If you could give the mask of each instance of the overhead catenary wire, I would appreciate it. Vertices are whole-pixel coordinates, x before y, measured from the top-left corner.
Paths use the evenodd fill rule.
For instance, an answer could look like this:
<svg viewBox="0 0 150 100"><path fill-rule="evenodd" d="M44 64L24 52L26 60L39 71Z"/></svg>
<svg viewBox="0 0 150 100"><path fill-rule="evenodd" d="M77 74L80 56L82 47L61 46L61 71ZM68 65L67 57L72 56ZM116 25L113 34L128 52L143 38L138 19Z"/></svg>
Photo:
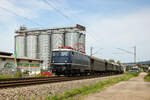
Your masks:
<svg viewBox="0 0 150 100"><path fill-rule="evenodd" d="M1 9L16 16L20 17L29 22L38 26L43 26L31 20L26 17L20 15L15 12L3 7L0 7L0 9Z"/></svg>
<svg viewBox="0 0 150 100"><path fill-rule="evenodd" d="M72 19L68 16L66 15L60 10L54 6L52 6L54 5L49 2L50 1L53 3L53 0L43 0L43 1L51 7L57 12L63 16L68 20L71 21ZM93 43L99 43L97 44L101 43L97 41L99 41L102 39L98 39L98 38L93 36L92 34L87 34L93 39L91 40L96 41ZM119 48L116 48L127 53L132 54L133 54L133 53L123 49ZM58 3L62 3L58 0L55 0L55 5ZM92 54L92 55L97 53L99 50L96 51L96 52ZM88 30L88 33L94 33L92 32ZM77 15L73 16L73 18L74 16L77 20L77 17L75 17ZM87 25L87 23L83 23L86 25ZM116 54L120 54L118 53L113 53ZM84 22L78 21L82 23ZM88 41L90 41L89 39Z"/></svg>
<svg viewBox="0 0 150 100"><path fill-rule="evenodd" d="M115 48L118 49L127 53L130 54L134 55L134 64L136 64L136 46L132 47L134 48L134 52L131 52L121 48Z"/></svg>
<svg viewBox="0 0 150 100"><path fill-rule="evenodd" d="M102 48L101 48L96 51L97 52L92 53L92 55L94 55L98 53L100 51L104 49Z"/></svg>
<svg viewBox="0 0 150 100"><path fill-rule="evenodd" d="M53 4L49 2L51 0L41 0L49 6L53 8L56 12L60 14L68 20L68 21L73 22L75 21L73 20L68 16L54 6L53 5ZM93 37L93 40L97 42L99 40L97 39L90 34L89 34L92 39ZM91 32L89 33L94 33L92 32ZM52 3L52 0L51 1ZM60 3L60 2L59 1L59 3ZM56 3L55 4L56 6Z"/></svg>
<svg viewBox="0 0 150 100"><path fill-rule="evenodd" d="M115 48L125 52L130 54L134 54L134 53L121 48Z"/></svg>
<svg viewBox="0 0 150 100"><path fill-rule="evenodd" d="M78 14L69 13L69 17L68 15L69 19L70 19L74 21L74 22L78 22L78 24L83 24L83 23L79 18L77 15ZM51 1L55 1L56 2L52 2L56 5L57 8L57 4L62 4L64 2L60 0L49 0ZM63 10L60 11L63 13L63 11L67 9L68 10L69 9L70 11L70 8L62 6L61 7ZM58 5L58 7L59 7L59 6ZM73 14L73 15L72 16L72 14Z"/></svg>
<svg viewBox="0 0 150 100"><path fill-rule="evenodd" d="M74 23L74 21L68 16L58 9L54 6L47 0L41 0L49 6L52 7L55 11L61 15L69 21Z"/></svg>
<svg viewBox="0 0 150 100"><path fill-rule="evenodd" d="M50 0L42 0L45 3L54 9L56 11L60 14L65 17L66 19L70 21L74 21L68 16L54 6L49 2ZM94 40L98 40L94 38L91 34L89 34ZM59 2L60 3L60 1L57 0L57 2ZM92 33L91 31L90 33ZM52 0L51 0L52 1ZM56 3L55 4L56 4ZM80 21L81 22L81 21Z"/></svg>
<svg viewBox="0 0 150 100"><path fill-rule="evenodd" d="M15 12L10 10L6 8L0 7L0 9L1 9L10 13L16 16L18 16L24 19L33 24L40 26L43 26L33 21L26 17L20 15ZM71 18L70 17L66 15L62 12L59 10L49 2L47 1L49 0L43 0L44 2L54 9L56 10L54 11L56 11L66 18L67 20L71 21ZM90 36L94 39L92 40L97 40L92 36ZM89 35L90 35L90 34L89 33Z"/></svg>

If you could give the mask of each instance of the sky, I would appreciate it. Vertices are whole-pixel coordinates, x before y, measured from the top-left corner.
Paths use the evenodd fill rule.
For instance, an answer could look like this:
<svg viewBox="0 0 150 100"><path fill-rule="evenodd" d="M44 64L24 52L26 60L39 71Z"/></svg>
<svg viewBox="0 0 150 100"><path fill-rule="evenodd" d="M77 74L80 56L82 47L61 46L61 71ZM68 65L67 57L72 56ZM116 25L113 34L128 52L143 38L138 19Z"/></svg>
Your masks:
<svg viewBox="0 0 150 100"><path fill-rule="evenodd" d="M105 59L114 59L115 61L119 60L124 63L125 62L133 62L134 58L133 54L128 53L116 48L120 48L132 52L134 51L133 47L136 46L137 56L137 61L143 61L150 60L150 45L149 47L150 39L150 0L0 0L0 51L14 52L14 33L22 24L28 28L46 28L74 26L77 24L80 24L86 27L86 50L87 54L90 54L90 48L93 47L94 56Z"/></svg>

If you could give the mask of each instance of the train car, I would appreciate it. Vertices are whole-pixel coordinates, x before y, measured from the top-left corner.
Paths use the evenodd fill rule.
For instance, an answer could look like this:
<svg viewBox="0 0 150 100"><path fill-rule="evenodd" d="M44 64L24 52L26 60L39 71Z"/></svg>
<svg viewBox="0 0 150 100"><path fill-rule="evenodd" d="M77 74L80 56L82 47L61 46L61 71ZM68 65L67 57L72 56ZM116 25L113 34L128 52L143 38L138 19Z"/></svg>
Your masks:
<svg viewBox="0 0 150 100"><path fill-rule="evenodd" d="M116 74L119 74L120 72L120 66L116 64L115 67L116 65Z"/></svg>
<svg viewBox="0 0 150 100"><path fill-rule="evenodd" d="M122 74L124 73L124 68L121 64L119 67L120 67L120 72L119 70L120 74Z"/></svg>
<svg viewBox="0 0 150 100"><path fill-rule="evenodd" d="M108 73L112 74L115 70L116 67L115 67L113 63L107 61L107 66L106 67L107 73Z"/></svg>
<svg viewBox="0 0 150 100"><path fill-rule="evenodd" d="M121 66L119 64L115 63L112 64L115 66L113 73L114 71L115 74L119 74L121 70Z"/></svg>
<svg viewBox="0 0 150 100"><path fill-rule="evenodd" d="M96 74L106 74L104 73L111 74L118 74L123 73L123 71L122 66L119 65L115 63L110 62L106 60L91 56L90 57L90 64L92 75L93 73Z"/></svg>
<svg viewBox="0 0 150 100"><path fill-rule="evenodd" d="M91 72L97 74L97 73L100 74L104 74L106 71L106 67L107 65L105 60L101 59L96 57L90 56L90 62Z"/></svg>
<svg viewBox="0 0 150 100"><path fill-rule="evenodd" d="M67 76L69 75L70 76L78 74L88 74L90 71L91 70L89 64L90 64L90 60L89 56L86 55L82 53L75 51L71 49L55 49L57 50L53 50L52 53L51 66L52 64L52 72L56 74L57 75L67 75Z"/></svg>

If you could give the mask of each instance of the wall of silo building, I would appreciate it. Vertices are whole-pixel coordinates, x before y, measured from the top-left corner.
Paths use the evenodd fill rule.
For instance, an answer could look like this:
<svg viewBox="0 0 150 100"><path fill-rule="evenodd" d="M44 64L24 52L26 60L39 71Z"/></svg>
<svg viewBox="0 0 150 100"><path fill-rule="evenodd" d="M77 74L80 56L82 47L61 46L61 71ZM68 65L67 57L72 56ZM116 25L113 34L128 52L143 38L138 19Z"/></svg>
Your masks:
<svg viewBox="0 0 150 100"><path fill-rule="evenodd" d="M26 40L27 47L26 50L27 48L27 57L30 58L34 59L37 58L37 35L35 33L29 32L26 37L27 42Z"/></svg>
<svg viewBox="0 0 150 100"><path fill-rule="evenodd" d="M16 72L15 62L14 64L14 59L7 59L7 58L3 56L4 57L0 57L0 75L3 74L7 75L5 74L12 75ZM4 61L4 59L5 59L5 60Z"/></svg>
<svg viewBox="0 0 150 100"><path fill-rule="evenodd" d="M14 57L4 56L0 56L0 74L8 74L13 75L17 70L18 69L19 69L23 72L28 70L29 72L30 70L30 74L36 74L40 73L40 64L41 60L37 59L33 59L21 58L17 58L16 62L17 60L17 69L14 61Z"/></svg>
<svg viewBox="0 0 150 100"><path fill-rule="evenodd" d="M51 37L51 50L57 49L61 46L64 46L64 33L60 32L52 32Z"/></svg>
<svg viewBox="0 0 150 100"><path fill-rule="evenodd" d="M79 48L79 44L78 46L79 43L79 39L80 33L65 33L65 46L69 46L76 50L80 49Z"/></svg>
<svg viewBox="0 0 150 100"><path fill-rule="evenodd" d="M25 57L25 42L26 44L25 39L25 35L23 34L18 34L20 35L16 35L15 38L15 46L14 50L15 48L15 53L17 53L17 57Z"/></svg>
<svg viewBox="0 0 150 100"><path fill-rule="evenodd" d="M50 53L51 55L50 51L51 53L50 44L51 46L50 38L50 34L49 34L46 32L40 32L40 34L38 36L38 58L44 61L43 62L41 65L41 68L44 69L48 69L50 66Z"/></svg>

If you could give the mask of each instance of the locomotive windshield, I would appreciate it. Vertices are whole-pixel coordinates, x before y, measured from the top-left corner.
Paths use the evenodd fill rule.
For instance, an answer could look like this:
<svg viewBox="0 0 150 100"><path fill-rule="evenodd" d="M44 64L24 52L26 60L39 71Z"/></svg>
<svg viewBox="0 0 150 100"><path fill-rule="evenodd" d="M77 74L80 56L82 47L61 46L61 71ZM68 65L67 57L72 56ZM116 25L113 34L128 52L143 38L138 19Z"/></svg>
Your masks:
<svg viewBox="0 0 150 100"><path fill-rule="evenodd" d="M59 52L53 52L53 56L59 56Z"/></svg>
<svg viewBox="0 0 150 100"><path fill-rule="evenodd" d="M69 54L69 52L67 51L53 51L53 56L68 56Z"/></svg>

